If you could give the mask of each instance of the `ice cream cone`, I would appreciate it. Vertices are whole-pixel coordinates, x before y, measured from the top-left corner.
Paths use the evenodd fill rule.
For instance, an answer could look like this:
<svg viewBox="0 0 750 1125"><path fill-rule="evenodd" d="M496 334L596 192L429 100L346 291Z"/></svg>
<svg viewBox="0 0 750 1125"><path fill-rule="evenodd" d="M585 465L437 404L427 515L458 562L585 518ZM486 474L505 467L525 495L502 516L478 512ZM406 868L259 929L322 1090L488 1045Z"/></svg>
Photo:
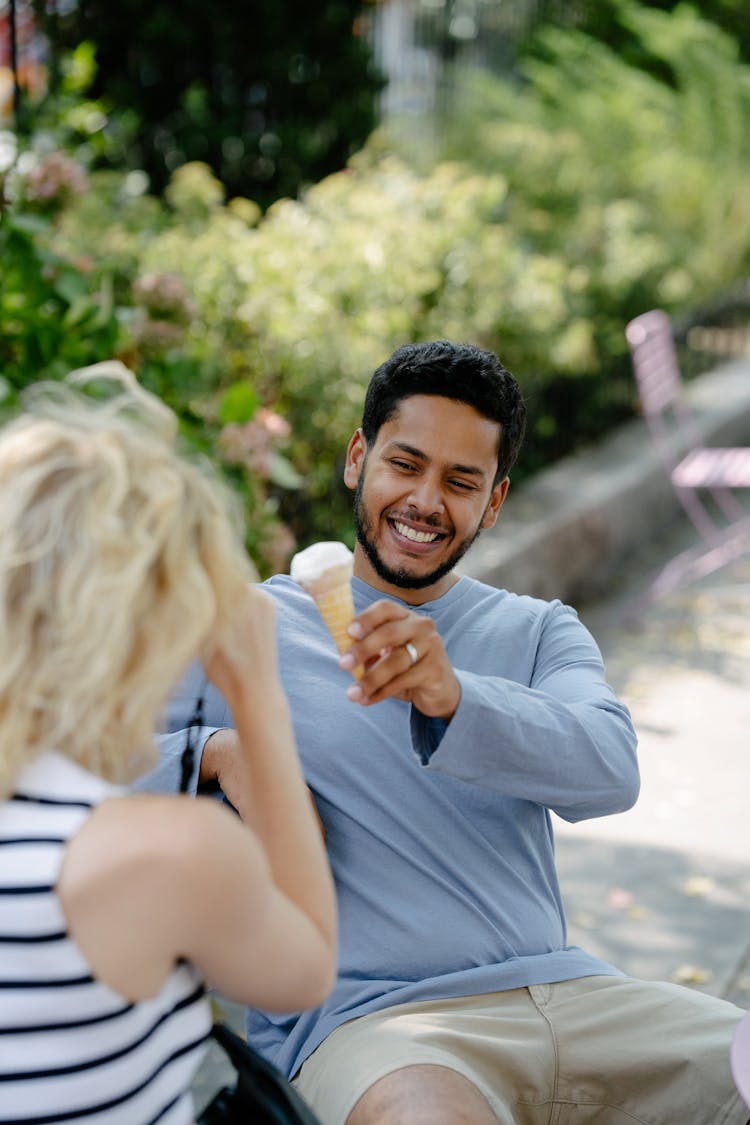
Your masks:
<svg viewBox="0 0 750 1125"><path fill-rule="evenodd" d="M329 630L338 650L342 654L351 646L352 642L346 631L354 616L352 593L350 585L346 583L325 591L317 595L313 594L319 611Z"/></svg>
<svg viewBox="0 0 750 1125"><path fill-rule="evenodd" d="M293 556L290 576L311 594L340 654L346 652L353 642L346 631L354 616L351 580L353 557L348 548L341 542L319 542ZM358 679L363 670L360 666L352 672Z"/></svg>

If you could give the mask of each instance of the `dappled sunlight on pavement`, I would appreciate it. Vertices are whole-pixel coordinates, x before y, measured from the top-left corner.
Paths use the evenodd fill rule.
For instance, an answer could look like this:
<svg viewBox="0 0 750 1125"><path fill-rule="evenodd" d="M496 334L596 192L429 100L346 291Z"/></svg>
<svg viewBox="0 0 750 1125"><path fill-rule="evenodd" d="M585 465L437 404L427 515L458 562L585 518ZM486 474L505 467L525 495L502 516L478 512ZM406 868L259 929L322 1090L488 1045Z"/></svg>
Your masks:
<svg viewBox="0 0 750 1125"><path fill-rule="evenodd" d="M623 578L622 588L605 602L582 609L581 616L601 645L611 683L630 708L639 736L642 789L638 804L626 813L570 826L555 819L559 866L570 926L569 941L585 946L637 976L675 980L750 1005L750 621L750 557L744 557L703 580L651 603L638 602L652 563L672 545L679 551L686 530L679 527L672 540L646 552Z"/></svg>

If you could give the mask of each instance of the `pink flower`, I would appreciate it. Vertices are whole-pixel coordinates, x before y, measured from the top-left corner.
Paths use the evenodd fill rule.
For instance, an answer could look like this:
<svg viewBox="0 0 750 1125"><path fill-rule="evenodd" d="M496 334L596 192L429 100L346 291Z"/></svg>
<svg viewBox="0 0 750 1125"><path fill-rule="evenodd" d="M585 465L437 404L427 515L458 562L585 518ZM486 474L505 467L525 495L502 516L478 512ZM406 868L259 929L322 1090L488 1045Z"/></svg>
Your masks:
<svg viewBox="0 0 750 1125"><path fill-rule="evenodd" d="M282 416L267 408L261 407L256 412L252 419L245 423L230 423L223 428L219 436L217 445L220 455L230 463L241 464L264 479L269 479L271 474L271 455L276 444L290 436L291 430L289 424Z"/></svg>
<svg viewBox="0 0 750 1125"><path fill-rule="evenodd" d="M30 172L25 182L25 194L27 201L45 210L61 209L70 203L75 196L83 193L88 185L86 174L75 162L63 153L55 152L41 159Z"/></svg>
<svg viewBox="0 0 750 1125"><path fill-rule="evenodd" d="M265 427L269 434L278 439L284 439L289 437L291 433L291 428L288 422L280 415L264 407L258 410L256 416L259 423Z"/></svg>
<svg viewBox="0 0 750 1125"><path fill-rule="evenodd" d="M296 547L296 539L288 526L282 522L272 528L261 544L261 548L266 559L274 571L280 572L285 570L289 560Z"/></svg>
<svg viewBox="0 0 750 1125"><path fill-rule="evenodd" d="M166 318L182 323L187 323L193 315L193 306L187 289L181 278L174 274L166 272L156 271L142 275L133 282L132 293L134 302L147 310L148 314L162 319Z"/></svg>
<svg viewBox="0 0 750 1125"><path fill-rule="evenodd" d="M179 346L183 342L184 332L182 327L170 321L145 317L135 328L135 334L138 344L146 351L165 352Z"/></svg>
<svg viewBox="0 0 750 1125"><path fill-rule="evenodd" d="M241 464L265 478L269 476L269 458L271 439L270 432L259 422L254 419L244 424L232 423L224 427L218 438L218 448L221 455L231 463Z"/></svg>

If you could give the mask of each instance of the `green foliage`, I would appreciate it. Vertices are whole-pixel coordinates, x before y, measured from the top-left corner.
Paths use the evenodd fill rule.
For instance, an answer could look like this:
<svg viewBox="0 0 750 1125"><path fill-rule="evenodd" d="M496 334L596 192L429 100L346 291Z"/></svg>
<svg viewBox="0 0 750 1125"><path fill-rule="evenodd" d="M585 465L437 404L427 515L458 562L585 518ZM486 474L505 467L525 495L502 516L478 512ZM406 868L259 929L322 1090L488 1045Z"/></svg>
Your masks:
<svg viewBox="0 0 750 1125"><path fill-rule="evenodd" d="M660 69L653 56L649 55L637 30L631 27L629 21L629 3L623 4L622 0L586 0L572 5L566 0L541 0L536 6L536 20L540 23L549 23L564 27L575 27L595 39L608 45L617 55L636 67L658 73ZM746 61L750 61L750 2L746 0L701 0L700 13L704 19L714 24L736 42L741 56ZM682 4L683 0L646 0L644 7L667 15Z"/></svg>
<svg viewBox="0 0 750 1125"><path fill-rule="evenodd" d="M476 342L497 352L520 379L529 403L532 426L514 480L593 440L635 410L635 395L622 327L630 317L658 304L677 315L708 301L748 274L750 242L749 74L726 37L684 5L669 15L629 3L621 9L654 66L642 71L577 31L545 28L519 82L478 76L445 125L443 162L420 168L415 145L401 158L382 135L375 135L344 171L325 177L297 200L280 199L263 214L256 201L228 194L206 164L193 162L176 169L161 200L147 194L141 173L89 172L86 191L67 163L27 153L8 183L9 206L0 229L0 372L10 387L116 354L178 413L186 438L218 460L246 501L250 549L263 573L284 566L292 547L319 537L352 539L351 498L340 482L344 450L360 419L364 388L375 366L403 342L445 337Z"/></svg>
<svg viewBox="0 0 750 1125"><path fill-rule="evenodd" d="M211 207L195 215L195 191L184 195L194 225L177 218L154 198L143 195L144 178L108 172L93 173L87 179L82 168L60 152L43 157L27 152L6 178L7 203L0 220L0 407L12 410L22 388L39 379L59 379L69 371L111 357L123 359L147 386L177 412L184 439L194 448L215 457L245 501L249 549L263 574L283 567L295 542L278 515L278 494L299 487L303 481L281 451L290 434L286 422L261 404L252 386L238 380L246 368L225 363L220 322L212 322L216 337L201 332L198 307L181 276L164 268L157 252L151 269L148 248L169 230L178 231L178 242L188 251L192 245L191 234L201 230L207 255L213 254L204 233L214 217ZM248 200L248 207L220 208L216 224L231 242L237 230L248 230L246 218L257 214ZM208 171L194 167L174 181L178 196L189 176L195 190L202 183L204 199L211 196L214 182ZM196 259L196 271L205 277L202 258ZM203 296L196 278L197 298Z"/></svg>
<svg viewBox="0 0 750 1125"><path fill-rule="evenodd" d="M139 210L141 225L136 231L122 194L116 216L111 213L112 175L92 174L87 195L61 215L52 243L59 254L92 256L120 294L121 353L145 382L178 410L186 409L212 426L253 424L255 403L284 416L291 427L288 461L275 449L262 463L280 514L301 541L315 536L350 535L351 499L339 482L341 458L348 438L359 422L364 389L374 367L404 340L466 334L466 325L474 325L473 336L492 343L497 294L487 289L484 279L504 261L507 292L516 286L523 263L508 231L498 219L506 195L503 178L469 175L457 165L447 165L422 178L397 160L366 157L345 172L327 178L310 190L303 201L279 201L259 224L249 200L220 204L205 166L181 168L179 182L192 182L194 199L202 179L208 206L150 216ZM556 302L554 285L538 262L538 301ZM166 313L172 300L185 306L180 317ZM238 457L238 434L233 430L232 456Z"/></svg>
<svg viewBox="0 0 750 1125"><path fill-rule="evenodd" d="M367 5L361 0L327 0L312 6L304 0L254 0L215 0L210 4L189 0L123 0L115 6L105 0L77 0L62 7L36 0L34 10L56 53L85 41L95 45L97 65L93 90L109 107L105 134L113 141L100 156L109 168L144 168L156 193L162 191L177 166L196 161L208 163L232 194L250 195L265 206L282 195L296 195L300 187L344 166L349 155L364 142L375 121L375 98L382 84L374 69L367 40L360 28Z"/></svg>
<svg viewBox="0 0 750 1125"><path fill-rule="evenodd" d="M486 73L466 74L441 126L441 154L487 175L504 175L508 183L505 219L531 260L541 255L549 273L558 268L556 288L566 327L559 323L542 343L541 369L520 323L520 350L514 347L516 323L504 310L498 323L498 347L537 388L541 412L534 410L530 453L552 456L568 430L585 439L633 409L632 380L622 328L627 319L656 304L678 314L700 306L747 275L750 262L750 133L750 68L738 62L735 41L682 3L670 14L628 0L616 4L622 24L630 29L647 69L632 66L613 49L583 33L549 25L540 28L519 80L504 81ZM530 277L520 282L522 293L529 290ZM570 375L565 385L552 375Z"/></svg>
<svg viewBox="0 0 750 1125"><path fill-rule="evenodd" d="M43 217L20 213L4 216L0 222L0 369L5 385L16 391L43 374L57 379L73 368L87 365L111 353L117 334L111 291L105 281L93 284L80 264L58 255L45 244L48 223Z"/></svg>

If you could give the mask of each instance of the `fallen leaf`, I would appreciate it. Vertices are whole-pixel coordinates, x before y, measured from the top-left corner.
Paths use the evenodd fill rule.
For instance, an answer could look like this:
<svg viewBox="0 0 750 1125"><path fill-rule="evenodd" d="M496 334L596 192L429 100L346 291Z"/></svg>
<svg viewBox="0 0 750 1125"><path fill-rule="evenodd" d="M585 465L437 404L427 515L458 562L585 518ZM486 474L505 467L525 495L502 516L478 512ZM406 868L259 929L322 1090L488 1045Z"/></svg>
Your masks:
<svg viewBox="0 0 750 1125"><path fill-rule="evenodd" d="M672 982L685 985L690 984L700 985L709 982L713 977L712 971L690 964L685 964L678 967L674 972L671 977Z"/></svg>
<svg viewBox="0 0 750 1125"><path fill-rule="evenodd" d="M633 906L634 899L632 893L620 887L613 887L608 891L606 900L608 905L616 909L624 910Z"/></svg>
<svg viewBox="0 0 750 1125"><path fill-rule="evenodd" d="M714 891L716 885L714 880L710 877L702 875L692 875L685 880L682 887L683 893L690 897L703 897L708 895Z"/></svg>

